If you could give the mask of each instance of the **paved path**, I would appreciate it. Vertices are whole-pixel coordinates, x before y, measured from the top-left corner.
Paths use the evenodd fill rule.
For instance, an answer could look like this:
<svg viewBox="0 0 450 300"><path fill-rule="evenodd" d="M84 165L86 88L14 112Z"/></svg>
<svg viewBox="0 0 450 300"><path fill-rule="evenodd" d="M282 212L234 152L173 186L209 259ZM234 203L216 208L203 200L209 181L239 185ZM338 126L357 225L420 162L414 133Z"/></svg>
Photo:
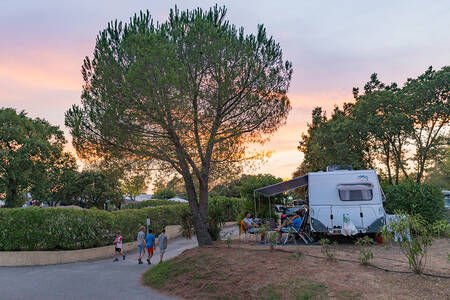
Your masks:
<svg viewBox="0 0 450 300"><path fill-rule="evenodd" d="M137 265L137 252L128 254L125 261L114 262L110 259L86 262L46 266L24 267L0 267L0 299L74 299L78 300L87 299L150 299L155 300L164 299L176 299L158 293L140 284L140 276L153 265ZM181 238L170 241L164 258L175 257L185 250L196 247L197 243L195 238L188 240ZM223 230L237 235L236 227L231 227ZM151 263L157 263L159 259L159 249L153 258Z"/></svg>

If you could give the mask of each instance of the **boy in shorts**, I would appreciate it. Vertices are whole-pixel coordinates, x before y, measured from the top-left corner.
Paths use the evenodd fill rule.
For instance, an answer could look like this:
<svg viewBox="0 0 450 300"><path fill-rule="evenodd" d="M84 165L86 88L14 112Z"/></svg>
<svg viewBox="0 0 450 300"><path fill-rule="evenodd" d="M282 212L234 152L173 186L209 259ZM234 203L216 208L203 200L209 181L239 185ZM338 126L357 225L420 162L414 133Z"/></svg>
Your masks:
<svg viewBox="0 0 450 300"><path fill-rule="evenodd" d="M119 256L121 255L123 256L123 260L125 260L125 255L126 254L122 253L122 240L121 231L118 231L116 237L114 241L115 245L115 251L114 256ZM116 258L112 261L117 262L119 259L116 257L114 257Z"/></svg>
<svg viewBox="0 0 450 300"><path fill-rule="evenodd" d="M161 234L159 235L158 239L158 243L160 251L160 264L163 260L163 256L166 250L167 246L167 237L165 234L165 229L163 229Z"/></svg>
<svg viewBox="0 0 450 300"><path fill-rule="evenodd" d="M143 264L142 259L142 258L145 254L146 241L145 240L145 227L143 226L141 226L139 233L138 231L137 239L139 251L138 262L138 264Z"/></svg>
<svg viewBox="0 0 450 300"><path fill-rule="evenodd" d="M154 253L155 243L155 238L153 234L151 229L149 229L149 231L147 235L145 240L148 253L148 258L147 260L148 264L151 264L150 260L152 257Z"/></svg>

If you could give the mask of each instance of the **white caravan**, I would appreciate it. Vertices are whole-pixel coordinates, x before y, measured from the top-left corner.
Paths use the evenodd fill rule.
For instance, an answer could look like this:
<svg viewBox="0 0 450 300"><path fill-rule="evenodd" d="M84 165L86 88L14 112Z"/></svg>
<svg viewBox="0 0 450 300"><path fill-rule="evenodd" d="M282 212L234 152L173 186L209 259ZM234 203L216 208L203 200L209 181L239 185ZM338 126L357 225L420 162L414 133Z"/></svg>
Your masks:
<svg viewBox="0 0 450 300"><path fill-rule="evenodd" d="M384 195L378 180L375 170L340 170L336 171L308 173L307 178L309 205L309 224L311 232L315 233L330 234L341 234L344 221L344 215L350 218L351 222L355 225L359 233L374 233L378 232L379 228L385 224L385 212L383 207Z"/></svg>

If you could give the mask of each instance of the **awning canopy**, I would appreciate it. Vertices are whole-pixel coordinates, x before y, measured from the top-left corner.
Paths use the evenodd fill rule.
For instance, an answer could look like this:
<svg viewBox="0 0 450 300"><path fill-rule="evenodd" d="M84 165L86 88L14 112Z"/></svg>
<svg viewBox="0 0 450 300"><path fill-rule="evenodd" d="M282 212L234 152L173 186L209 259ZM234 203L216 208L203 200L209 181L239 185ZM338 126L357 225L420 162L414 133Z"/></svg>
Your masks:
<svg viewBox="0 0 450 300"><path fill-rule="evenodd" d="M263 187L255 190L255 192L258 192L267 196L271 196L275 195L291 190L304 186L308 184L308 175L303 175L305 176L300 176L287 181Z"/></svg>

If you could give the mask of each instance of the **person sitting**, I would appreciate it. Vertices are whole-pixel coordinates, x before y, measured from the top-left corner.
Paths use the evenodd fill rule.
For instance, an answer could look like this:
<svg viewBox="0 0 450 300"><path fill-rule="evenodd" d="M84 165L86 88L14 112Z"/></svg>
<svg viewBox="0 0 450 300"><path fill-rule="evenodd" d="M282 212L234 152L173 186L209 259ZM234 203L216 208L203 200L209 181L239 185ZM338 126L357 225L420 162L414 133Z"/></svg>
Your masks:
<svg viewBox="0 0 450 300"><path fill-rule="evenodd" d="M303 211L300 210L296 211L294 216L285 220L277 230L278 232L278 243L282 242L281 241L282 235L284 233L288 233L289 231L289 227L291 226L296 230L298 231L301 225L303 220L302 216L302 212Z"/></svg>
<svg viewBox="0 0 450 300"><path fill-rule="evenodd" d="M246 211L245 213L245 217L243 220L244 223L247 231L248 232L253 234L258 232L259 231L259 227L258 224L255 223L251 217L251 216L250 212Z"/></svg>
<svg viewBox="0 0 450 300"><path fill-rule="evenodd" d="M254 222L251 216L250 212L246 211L245 213L245 217L243 220L243 222L248 233L253 234L254 234L258 233L260 229L258 224ZM263 235L261 235L261 242L264 242L265 240L265 236Z"/></svg>

